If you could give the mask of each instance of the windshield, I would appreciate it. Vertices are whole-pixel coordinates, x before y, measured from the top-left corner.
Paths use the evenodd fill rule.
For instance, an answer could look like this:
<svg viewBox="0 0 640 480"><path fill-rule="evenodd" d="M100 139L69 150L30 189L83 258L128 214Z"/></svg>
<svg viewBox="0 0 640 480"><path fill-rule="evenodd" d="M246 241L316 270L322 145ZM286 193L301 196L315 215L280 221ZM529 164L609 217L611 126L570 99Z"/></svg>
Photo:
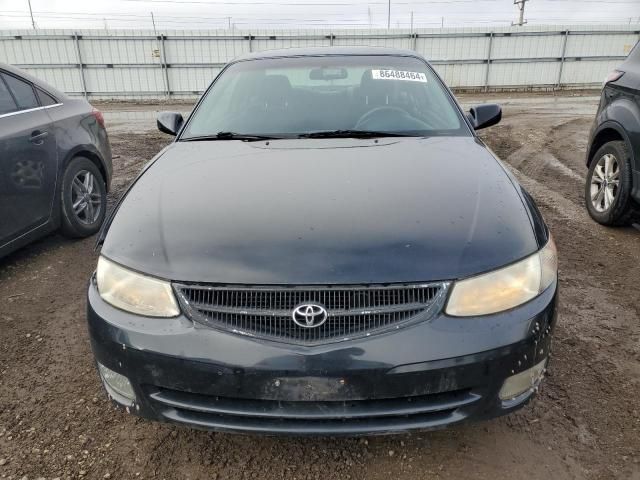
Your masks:
<svg viewBox="0 0 640 480"><path fill-rule="evenodd" d="M186 140L200 137L239 138L243 135L286 137L332 132L349 135L355 132L373 132L421 136L434 135L471 135L450 97L428 65L416 57L380 56L329 56L262 59L238 62L225 69L207 93L189 121L181 139Z"/></svg>

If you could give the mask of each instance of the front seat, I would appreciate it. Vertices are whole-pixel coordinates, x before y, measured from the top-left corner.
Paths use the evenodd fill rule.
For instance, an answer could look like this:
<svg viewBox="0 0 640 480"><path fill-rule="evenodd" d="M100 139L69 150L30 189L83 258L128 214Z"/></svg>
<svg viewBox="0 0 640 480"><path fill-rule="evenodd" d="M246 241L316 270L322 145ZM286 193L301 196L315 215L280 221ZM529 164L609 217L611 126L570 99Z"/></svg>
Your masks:
<svg viewBox="0 0 640 480"><path fill-rule="evenodd" d="M295 126L292 119L293 89L287 77L283 75L267 75L261 78L252 93L252 97L249 101L250 105L245 116L244 131L259 133L283 133L291 131Z"/></svg>
<svg viewBox="0 0 640 480"><path fill-rule="evenodd" d="M393 86L393 82L377 79L373 79L372 72L371 70L367 70L362 75L358 93L361 115L377 107L390 105L390 98L389 94Z"/></svg>
<svg viewBox="0 0 640 480"><path fill-rule="evenodd" d="M285 75L268 75L264 77L262 88L264 95L265 106L266 110L284 110L288 109L292 101L292 94L293 90L289 80Z"/></svg>

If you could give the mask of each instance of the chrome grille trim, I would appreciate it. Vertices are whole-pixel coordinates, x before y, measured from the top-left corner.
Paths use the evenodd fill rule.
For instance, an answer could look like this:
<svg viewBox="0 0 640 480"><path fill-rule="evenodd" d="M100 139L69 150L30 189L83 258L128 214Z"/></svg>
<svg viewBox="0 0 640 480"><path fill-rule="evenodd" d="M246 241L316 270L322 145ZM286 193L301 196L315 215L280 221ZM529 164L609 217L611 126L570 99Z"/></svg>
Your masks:
<svg viewBox="0 0 640 480"><path fill-rule="evenodd" d="M293 344L310 345L337 342L384 332L430 318L442 308L450 282L437 282L419 284L321 286L235 286L174 283L174 289L183 310L191 319L209 326L238 334ZM292 321L292 313L295 306L305 302L321 304L328 311L328 320L317 328L301 328Z"/></svg>

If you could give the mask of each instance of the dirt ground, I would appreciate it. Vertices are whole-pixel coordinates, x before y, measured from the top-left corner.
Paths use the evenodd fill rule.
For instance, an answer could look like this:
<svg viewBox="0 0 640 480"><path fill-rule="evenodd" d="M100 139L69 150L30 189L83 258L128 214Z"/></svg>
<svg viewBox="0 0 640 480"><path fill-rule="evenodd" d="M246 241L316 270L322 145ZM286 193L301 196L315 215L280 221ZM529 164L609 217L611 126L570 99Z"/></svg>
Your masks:
<svg viewBox="0 0 640 480"><path fill-rule="evenodd" d="M640 479L640 232L632 228L610 229L598 226L587 217L582 198L585 170L583 159L588 131L598 100L592 95L520 95L460 95L463 104L498 101L504 105L504 121L481 135L515 172L522 184L535 197L555 237L560 253L561 304L551 369L536 401L510 417L420 434L362 439L296 439L251 437L209 433L144 421L117 410L108 402L94 370L85 323L85 286L96 262L93 239L71 242L55 234L0 261L0 478L181 479L398 479ZM156 106L101 105L105 112L116 157L111 204L115 201L144 163L171 139L153 130ZM186 112L190 105L176 106Z"/></svg>

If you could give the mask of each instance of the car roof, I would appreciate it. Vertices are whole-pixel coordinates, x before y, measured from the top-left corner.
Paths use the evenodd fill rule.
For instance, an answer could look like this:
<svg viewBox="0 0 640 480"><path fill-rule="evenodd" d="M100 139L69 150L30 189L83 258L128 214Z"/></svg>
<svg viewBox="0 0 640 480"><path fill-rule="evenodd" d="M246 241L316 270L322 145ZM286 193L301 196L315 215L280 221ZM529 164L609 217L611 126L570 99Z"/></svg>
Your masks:
<svg viewBox="0 0 640 480"><path fill-rule="evenodd" d="M36 77L30 74L25 71L5 63L0 63L0 70L3 70L14 75L22 78L27 81L32 83L40 88L45 91L51 94L59 100L62 99L67 99L69 98L66 94L47 83Z"/></svg>
<svg viewBox="0 0 640 480"><path fill-rule="evenodd" d="M308 56L351 56L374 55L399 56L409 56L422 59L423 57L413 50L383 47L339 47L327 46L325 47L300 47L261 51L248 53L235 58L233 62L239 61L268 58L278 58Z"/></svg>

